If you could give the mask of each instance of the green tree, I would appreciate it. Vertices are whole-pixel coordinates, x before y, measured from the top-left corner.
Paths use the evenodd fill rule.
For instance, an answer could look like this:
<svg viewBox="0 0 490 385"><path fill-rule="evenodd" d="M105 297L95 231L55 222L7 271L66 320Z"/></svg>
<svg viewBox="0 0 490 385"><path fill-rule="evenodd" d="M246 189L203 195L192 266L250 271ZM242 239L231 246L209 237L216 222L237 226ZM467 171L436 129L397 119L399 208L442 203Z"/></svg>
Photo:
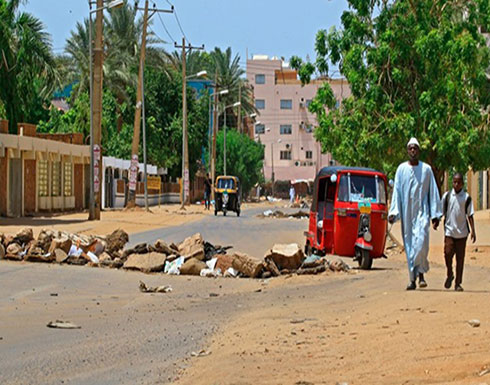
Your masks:
<svg viewBox="0 0 490 385"><path fill-rule="evenodd" d="M39 118L47 115L46 107L53 91L58 83L55 60L52 54L50 36L44 31L44 27L40 20L28 13L18 11L21 0L0 0L0 48L1 52L0 71L0 98L5 108L6 115L10 125L10 132L15 132L17 123L21 121L36 123Z"/></svg>
<svg viewBox="0 0 490 385"><path fill-rule="evenodd" d="M488 84L485 74L489 64L489 50L479 28L489 29L490 3L486 0L456 0L452 1L418 0L396 1L368 0L348 0L349 10L342 13L342 30L318 31L316 38L317 63L303 63L297 56L291 59L292 66L298 69L303 81L307 82L315 69L321 74L328 74L330 62L336 65L349 83L353 95L343 100L340 109L335 109L336 100L330 86L326 84L320 88L310 108L317 115L319 124L314 136L321 142L323 151L330 151L339 162L346 164L370 166L386 170L392 175L398 164L406 158L406 143L411 136L416 136L421 143L423 159L430 163L440 186L444 171L453 168L464 171L470 166L477 170L490 166L490 148L488 106L485 88Z"/></svg>
<svg viewBox="0 0 490 385"><path fill-rule="evenodd" d="M255 184L263 181L262 168L263 168L264 148L262 144L256 142L247 136L239 133L233 129L228 129L226 135L226 146L227 174L239 177L242 184L242 189L244 193L248 193ZM217 146L216 175L223 175L224 171L224 131L220 131L217 136Z"/></svg>

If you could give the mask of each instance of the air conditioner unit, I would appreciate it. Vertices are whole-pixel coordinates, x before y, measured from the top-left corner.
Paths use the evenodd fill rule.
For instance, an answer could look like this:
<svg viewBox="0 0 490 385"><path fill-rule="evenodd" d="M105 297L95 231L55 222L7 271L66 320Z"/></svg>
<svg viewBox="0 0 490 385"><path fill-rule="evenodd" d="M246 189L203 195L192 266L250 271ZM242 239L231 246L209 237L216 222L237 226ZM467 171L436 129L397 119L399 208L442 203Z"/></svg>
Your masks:
<svg viewBox="0 0 490 385"><path fill-rule="evenodd" d="M302 98L301 97L300 102L299 104L300 108L304 108L305 106L305 100L306 99Z"/></svg>
<svg viewBox="0 0 490 385"><path fill-rule="evenodd" d="M313 127L310 123L310 125L305 125L305 132L308 133L312 133L313 131Z"/></svg>
<svg viewBox="0 0 490 385"><path fill-rule="evenodd" d="M295 164L295 166L300 166L300 162L298 161L296 161Z"/></svg>
<svg viewBox="0 0 490 385"><path fill-rule="evenodd" d="M302 121L299 126L300 128L301 129L307 130L306 129L307 127L304 121Z"/></svg>
<svg viewBox="0 0 490 385"><path fill-rule="evenodd" d="M287 144L285 145L286 149L290 149L291 147L291 145L289 144Z"/></svg>
<svg viewBox="0 0 490 385"><path fill-rule="evenodd" d="M307 162L302 162L302 166L307 166Z"/></svg>

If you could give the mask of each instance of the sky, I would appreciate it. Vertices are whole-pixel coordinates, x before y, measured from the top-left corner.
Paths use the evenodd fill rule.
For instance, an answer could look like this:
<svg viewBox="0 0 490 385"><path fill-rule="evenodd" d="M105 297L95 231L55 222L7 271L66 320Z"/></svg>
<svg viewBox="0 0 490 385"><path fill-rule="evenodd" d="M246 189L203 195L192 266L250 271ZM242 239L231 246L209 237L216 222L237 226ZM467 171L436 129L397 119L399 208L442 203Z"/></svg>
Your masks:
<svg viewBox="0 0 490 385"><path fill-rule="evenodd" d="M315 34L320 29L328 29L333 26L339 26L342 12L347 9L347 0L306 0L302 1L286 0L151 0L150 7L155 3L157 8L168 9L173 3L177 14L160 14L161 19L156 15L152 17L151 30L168 43L162 46L169 51L174 51L173 41L182 42L182 33L177 22L177 18L187 39L195 46L205 45L205 50L210 51L217 47L224 49L230 46L234 55L238 53L241 57L240 64L245 67L247 52L250 59L252 54L263 54L271 56L284 57L287 61L295 54L305 59L308 55L313 61L315 57L314 48ZM34 15L42 21L47 31L51 34L55 53L62 53L66 40L77 23L89 16L88 0L29 0L20 8ZM144 8L144 0L139 0L139 6ZM169 33L165 31L164 24L167 29Z"/></svg>

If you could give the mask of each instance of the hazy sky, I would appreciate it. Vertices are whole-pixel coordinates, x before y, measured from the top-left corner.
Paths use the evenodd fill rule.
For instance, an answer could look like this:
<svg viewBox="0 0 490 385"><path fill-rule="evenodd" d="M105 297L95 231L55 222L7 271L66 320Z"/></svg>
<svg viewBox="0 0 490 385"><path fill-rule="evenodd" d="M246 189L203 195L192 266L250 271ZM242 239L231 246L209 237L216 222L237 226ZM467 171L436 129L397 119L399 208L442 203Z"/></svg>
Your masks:
<svg viewBox="0 0 490 385"><path fill-rule="evenodd" d="M346 0L307 0L303 1L283 0L169 0L175 7L176 13L186 37L195 45L204 44L207 51L211 50L215 47L225 48L231 45L233 53L240 53L241 63L244 67L247 50L250 58L251 54L264 54L288 59L293 55L298 55L304 58L308 55L314 60L314 41L316 32L320 29L329 29L332 25L340 25L340 16L347 7ZM62 53L66 41L77 22L89 16L88 0L30 0L22 8L38 17L52 36L55 53ZM174 15L170 14L161 14L161 18L168 30L168 35L158 15L153 16L151 29L161 38L172 42L163 46L168 50L173 50L173 39L181 43L182 35ZM168 0L154 0L150 2L150 8L154 2L158 8L170 8ZM139 6L144 7L144 0L139 0Z"/></svg>

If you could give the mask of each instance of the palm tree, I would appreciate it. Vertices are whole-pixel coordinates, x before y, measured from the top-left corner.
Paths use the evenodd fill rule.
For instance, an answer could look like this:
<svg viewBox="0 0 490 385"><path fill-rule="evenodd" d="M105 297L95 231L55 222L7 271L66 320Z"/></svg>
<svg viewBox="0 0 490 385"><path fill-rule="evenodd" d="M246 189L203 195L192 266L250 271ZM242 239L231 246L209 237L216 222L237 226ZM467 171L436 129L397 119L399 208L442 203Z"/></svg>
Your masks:
<svg viewBox="0 0 490 385"><path fill-rule="evenodd" d="M44 27L40 20L28 13L17 11L22 0L0 0L0 98L5 108L6 116L10 123L10 131L14 133L17 122L23 121L37 123L36 118L43 111L43 106L49 99L58 82L55 62L52 50L50 35L44 31Z"/></svg>
<svg viewBox="0 0 490 385"><path fill-rule="evenodd" d="M208 74L217 74L217 83L224 89L228 89L229 93L220 98L220 102L225 106L237 102L240 98L242 111L248 114L258 112L253 104L253 95L247 81L244 77L246 71L239 66L240 57L237 53L233 58L230 46L224 51L217 47L210 53L211 60L208 70ZM230 111L227 110L227 121L222 124L228 124L230 119L237 121L236 110Z"/></svg>

